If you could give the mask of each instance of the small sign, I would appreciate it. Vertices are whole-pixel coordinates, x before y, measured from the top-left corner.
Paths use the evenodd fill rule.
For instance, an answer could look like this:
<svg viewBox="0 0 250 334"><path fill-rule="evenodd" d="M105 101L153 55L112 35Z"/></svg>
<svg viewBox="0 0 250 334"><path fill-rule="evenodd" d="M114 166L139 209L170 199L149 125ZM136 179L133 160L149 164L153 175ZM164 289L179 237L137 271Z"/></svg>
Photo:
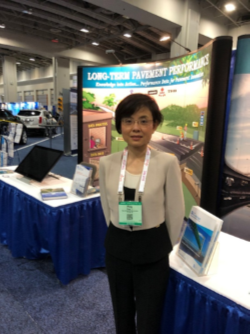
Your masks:
<svg viewBox="0 0 250 334"><path fill-rule="evenodd" d="M88 124L88 128L103 127L108 125L108 123L106 122L101 122L97 123L94 123Z"/></svg>
<svg viewBox="0 0 250 334"><path fill-rule="evenodd" d="M104 156L105 154L105 152L103 151L98 152L90 153L90 157L95 157Z"/></svg>
<svg viewBox="0 0 250 334"><path fill-rule="evenodd" d="M192 127L198 127L199 125L199 123L197 122L192 122Z"/></svg>
<svg viewBox="0 0 250 334"><path fill-rule="evenodd" d="M193 170L186 167L184 169L184 173L185 173L192 176L193 174Z"/></svg>
<svg viewBox="0 0 250 334"><path fill-rule="evenodd" d="M182 126L177 126L176 129L180 131L181 130L183 129Z"/></svg>
<svg viewBox="0 0 250 334"><path fill-rule="evenodd" d="M158 94L158 90L149 90L148 93L148 95L157 95Z"/></svg>

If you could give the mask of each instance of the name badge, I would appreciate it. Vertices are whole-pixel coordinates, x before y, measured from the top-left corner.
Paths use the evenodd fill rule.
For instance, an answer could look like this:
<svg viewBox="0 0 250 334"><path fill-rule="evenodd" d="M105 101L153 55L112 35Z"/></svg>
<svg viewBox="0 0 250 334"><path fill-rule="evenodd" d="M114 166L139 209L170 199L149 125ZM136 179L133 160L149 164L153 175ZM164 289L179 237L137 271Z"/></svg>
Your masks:
<svg viewBox="0 0 250 334"><path fill-rule="evenodd" d="M142 225L142 203L140 202L130 201L126 201L124 202L120 202L119 205L119 224L122 225L129 225L138 226Z"/></svg>

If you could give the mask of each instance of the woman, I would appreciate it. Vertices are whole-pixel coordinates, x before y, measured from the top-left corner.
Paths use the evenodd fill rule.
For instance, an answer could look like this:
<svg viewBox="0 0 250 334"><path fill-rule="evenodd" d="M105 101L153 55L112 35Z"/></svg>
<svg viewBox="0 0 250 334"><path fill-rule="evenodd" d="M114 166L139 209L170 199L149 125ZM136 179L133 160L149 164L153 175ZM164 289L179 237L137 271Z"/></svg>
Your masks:
<svg viewBox="0 0 250 334"><path fill-rule="evenodd" d="M154 99L147 95L141 94L132 94L123 99L117 107L115 120L117 131L122 134L124 140L127 144L127 148L122 152L115 153L100 159L100 183L101 201L108 228L105 244L106 250L106 264L115 318L117 334L135 334L137 329L139 334L155 334L159 332L162 311L169 273L168 255L178 238L184 217L184 205L179 165L175 156L149 149L148 145L152 135L163 118ZM135 314L137 314L137 324L135 324Z"/></svg>

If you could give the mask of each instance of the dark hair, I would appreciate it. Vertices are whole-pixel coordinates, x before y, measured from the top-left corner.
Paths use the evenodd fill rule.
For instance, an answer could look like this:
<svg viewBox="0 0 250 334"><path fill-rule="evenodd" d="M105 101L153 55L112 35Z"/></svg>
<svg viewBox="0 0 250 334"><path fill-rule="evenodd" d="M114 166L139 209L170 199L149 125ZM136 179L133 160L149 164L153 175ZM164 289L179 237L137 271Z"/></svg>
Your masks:
<svg viewBox="0 0 250 334"><path fill-rule="evenodd" d="M121 122L123 118L129 117L135 113L137 111L143 107L146 107L151 111L154 123L158 123L159 124L163 121L163 117L155 100L155 99L148 95L139 93L135 93L127 96L119 103L116 109L115 119L116 129L119 134L121 134Z"/></svg>

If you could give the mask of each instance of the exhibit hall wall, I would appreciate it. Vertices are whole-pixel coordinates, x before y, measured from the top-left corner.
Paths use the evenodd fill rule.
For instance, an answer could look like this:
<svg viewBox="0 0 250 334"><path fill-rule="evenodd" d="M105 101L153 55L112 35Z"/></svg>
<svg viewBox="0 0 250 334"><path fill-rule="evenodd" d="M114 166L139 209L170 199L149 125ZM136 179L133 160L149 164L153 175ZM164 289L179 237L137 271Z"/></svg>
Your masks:
<svg viewBox="0 0 250 334"><path fill-rule="evenodd" d="M182 174L183 189L185 198L186 210L185 216L189 216L192 205L200 205L202 194L203 161L206 154L205 143L208 114L211 102L209 94L213 94L211 87L211 72L213 76L213 84L217 79L215 73L220 76L222 69L227 75L229 71L230 60L232 41L230 37L216 39L196 51L181 57L159 62L101 67L78 67L78 163L83 161L94 164L98 167L100 157L115 152L123 150L126 146L121 135L116 131L114 119L116 106L127 95L135 93L142 93L151 95L157 102L164 118L163 124L157 128L150 142L151 149L162 151L168 154L173 154L178 158ZM212 55L218 53L218 48L223 45L224 57L224 63L220 63L219 69L216 63L216 58ZM221 98L225 100L227 92L223 90ZM223 118L226 111L222 110ZM213 103L213 108L217 107Z"/></svg>
<svg viewBox="0 0 250 334"><path fill-rule="evenodd" d="M250 241L250 129L250 39L250 35L243 35L238 38L237 49L235 55L235 66L232 84L232 90L230 108L229 112L227 134L223 170L220 202L219 209L219 213L224 221L223 231Z"/></svg>

